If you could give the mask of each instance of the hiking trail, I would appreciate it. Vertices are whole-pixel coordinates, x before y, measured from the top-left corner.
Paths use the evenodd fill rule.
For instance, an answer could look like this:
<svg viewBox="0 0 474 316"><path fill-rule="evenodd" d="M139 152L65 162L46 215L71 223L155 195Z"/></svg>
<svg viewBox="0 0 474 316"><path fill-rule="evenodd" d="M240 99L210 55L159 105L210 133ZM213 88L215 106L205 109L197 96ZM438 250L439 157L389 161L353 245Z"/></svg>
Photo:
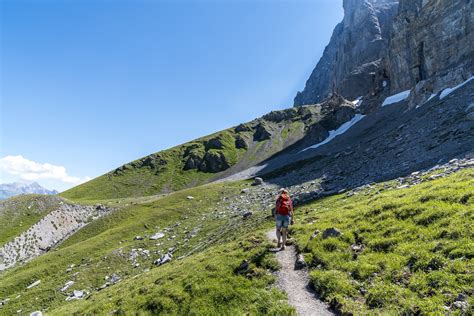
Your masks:
<svg viewBox="0 0 474 316"><path fill-rule="evenodd" d="M296 251L294 246L290 245L283 251L274 251L281 268L277 273L277 286L288 295L288 303L296 309L297 315L304 316L319 316L334 315L334 313L330 311L328 305L317 298L316 293L309 286L309 278L307 269L295 270ZM267 238L271 240L276 240L275 230L273 229L267 232Z"/></svg>

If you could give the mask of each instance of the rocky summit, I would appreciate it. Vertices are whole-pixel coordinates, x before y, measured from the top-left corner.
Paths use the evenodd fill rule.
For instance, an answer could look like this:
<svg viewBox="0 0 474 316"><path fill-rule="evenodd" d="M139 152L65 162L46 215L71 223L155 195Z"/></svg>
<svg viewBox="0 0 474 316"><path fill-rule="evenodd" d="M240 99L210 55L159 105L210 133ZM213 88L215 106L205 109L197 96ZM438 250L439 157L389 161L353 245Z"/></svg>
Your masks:
<svg viewBox="0 0 474 316"><path fill-rule="evenodd" d="M336 26L331 40L303 89L287 109L274 111L253 120L135 160L58 195L25 194L0 201L0 315L136 315L438 315L472 315L474 311L472 267L474 240L472 231L474 202L474 129L473 2L469 0L343 0L344 20ZM295 209L286 251L276 247L273 217L276 196L281 187L289 190Z"/></svg>
<svg viewBox="0 0 474 316"><path fill-rule="evenodd" d="M351 100L361 97L367 99L377 99L409 89L414 89L418 94L411 97L417 102L426 101L431 95L451 85L459 84L471 77L474 70L473 58L474 54L473 11L472 2L468 0L438 1L421 0L344 0L344 19L335 29L330 42L323 55L307 82L303 91L297 93L294 102L295 106L317 103L335 92Z"/></svg>

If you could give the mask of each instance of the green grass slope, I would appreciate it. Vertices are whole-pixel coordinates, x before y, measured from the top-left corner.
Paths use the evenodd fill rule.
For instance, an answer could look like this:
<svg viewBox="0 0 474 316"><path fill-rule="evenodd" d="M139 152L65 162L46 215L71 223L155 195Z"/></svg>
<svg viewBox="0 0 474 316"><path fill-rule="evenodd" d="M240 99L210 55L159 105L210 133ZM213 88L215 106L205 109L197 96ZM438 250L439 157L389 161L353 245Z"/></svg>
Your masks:
<svg viewBox="0 0 474 316"><path fill-rule="evenodd" d="M326 106L322 105L307 106L272 112L260 118L233 128L229 129L135 160L79 186L73 188L62 193L63 197L77 201L96 200L146 196L172 192L210 182L210 181L248 168L266 159L290 146L316 130L320 132L327 128L332 128L332 124L340 125L353 114L353 105L342 100L330 101ZM320 123L325 126L314 129Z"/></svg>
<svg viewBox="0 0 474 316"><path fill-rule="evenodd" d="M9 299L8 303L0 309L0 314L8 315L20 310L30 312L35 310L50 311L65 304L66 295L58 290L69 281L74 281L75 285L67 291L84 290L97 295L97 288L106 282L104 278L113 274L118 274L126 285L141 274L151 273L147 278L156 278L164 268L167 273L176 269L175 275L179 277L181 268L186 269L199 265L203 258L207 258L207 265L212 266L222 262L220 274L227 274L231 266L238 266L246 252L238 249L238 242L219 248L215 252L207 249L236 240L259 227L267 214L261 211L261 206L256 204L252 221L244 221L241 215L234 216L228 209L233 197L238 197L241 189L249 184L244 182L223 184L213 184L176 192L164 197L130 199L113 201L109 200L103 203L120 207L117 211L90 224L79 231L55 249L25 264L6 271L0 274L0 300ZM271 292L265 288L271 280L269 273L264 273L266 265L260 262L263 258L258 255L265 247L258 235L259 241L255 246L256 255L248 258L253 260L256 274L251 276L229 275L229 282L238 290L236 284L247 278L249 282L243 283L240 289L244 292L260 288L261 293L256 293L244 299L256 301L248 310L265 310L269 308L284 308L284 304L275 299L268 301ZM152 263L172 247L177 249L171 262L159 267ZM229 306L223 305L222 309L235 310L243 301L234 292L235 300L229 300ZM148 237L159 231L165 232L165 238L151 241ZM201 293L196 285L197 296L204 301L205 284ZM154 303L149 303L143 310L158 310ZM38 279L42 283L30 289L26 287ZM210 309L213 301L201 302ZM139 254L135 260L130 259L134 251ZM194 258L203 251L208 251L207 255ZM202 276L205 283L210 276L210 273ZM225 251L226 247L235 252L231 255ZM169 312L179 312L171 306ZM141 250L149 250L148 257ZM138 235L144 238L140 240L135 239ZM196 300L192 305L200 306ZM181 263L178 257L185 257ZM71 271L66 270L73 264ZM218 279L213 284L217 287Z"/></svg>
<svg viewBox="0 0 474 316"><path fill-rule="evenodd" d="M266 250L270 247L265 239L264 233L254 235L248 235L241 237L239 242L230 242L225 245L217 246L191 257L178 262L174 265L167 265L116 285L107 291L100 292L92 296L86 301L80 301L62 306L52 311L51 314L63 315L92 315L113 313L119 315L139 314L144 315L256 315L289 315L294 314L293 309L287 305L285 296L279 291L270 287L274 280L274 276L268 272L278 267L273 255ZM249 262L248 270L239 272L237 268L244 259Z"/></svg>
<svg viewBox="0 0 474 316"><path fill-rule="evenodd" d="M459 295L467 297L470 309L463 314L472 314L474 303L474 169L469 169L445 178L402 189L384 190L385 185L377 185L354 196L338 195L307 205L297 211L302 214L293 229L299 246L310 266L312 283L321 296L339 310L356 314L367 314L442 315L448 307L451 313L461 313L454 303ZM333 226L343 233L341 237L322 239L322 232ZM322 231L314 239L309 238L316 229ZM353 251L352 245L362 247L363 251Z"/></svg>
<svg viewBox="0 0 474 316"><path fill-rule="evenodd" d="M61 199L55 196L47 195L38 195L32 194L30 195L21 195L0 201L0 247L4 244L23 232L50 212L56 209L61 201Z"/></svg>
<svg viewBox="0 0 474 316"><path fill-rule="evenodd" d="M38 309L53 315L157 314L218 315L270 314L291 315L295 312L288 306L282 293L275 289L272 271L279 267L268 250L270 246L263 233L273 225L265 206L255 203L252 216L246 220L233 210L248 182L206 185L177 192L165 196L108 200L103 203L119 206L119 210L86 226L55 250L0 275L0 300L9 299L6 305L0 308L0 314L10 315L21 309L25 314ZM408 188L396 188L396 182L380 183L366 189L325 198L297 209L297 224L292 227L291 234L309 264L311 283L323 298L343 313L363 315L398 314L436 315L445 313L462 314L455 300L465 296L468 309L462 313L472 315L474 274L473 231L474 168L473 168ZM58 290L71 280L76 282L67 292L83 290L89 293L85 299L65 303L66 295ZM156 267L152 262L171 247L177 247L173 261ZM123 280L102 290L96 291L111 274L117 274ZM323 239L322 232L332 227L342 230L343 236ZM147 238L158 231L165 231L165 238L154 240ZM238 268L244 259L249 262L249 268L240 272ZM30 289L25 288L35 280L41 280L40 284ZM133 251L140 253L134 261L130 258ZM322 231L315 238L310 238L316 229ZM151 250L148 258L139 249ZM71 263L76 265L68 272Z"/></svg>

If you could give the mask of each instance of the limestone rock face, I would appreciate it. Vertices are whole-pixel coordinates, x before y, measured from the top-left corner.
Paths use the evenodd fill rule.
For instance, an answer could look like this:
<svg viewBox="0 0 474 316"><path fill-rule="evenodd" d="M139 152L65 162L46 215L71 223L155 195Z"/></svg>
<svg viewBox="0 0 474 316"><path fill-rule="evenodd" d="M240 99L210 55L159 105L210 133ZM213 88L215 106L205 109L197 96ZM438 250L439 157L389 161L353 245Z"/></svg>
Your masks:
<svg viewBox="0 0 474 316"><path fill-rule="evenodd" d="M436 92L448 86L465 80L472 75L474 67L474 17L473 2L469 0L438 1L434 0L400 0L399 12L393 22L391 39L387 59L389 67L391 86L391 91L401 91L410 89L421 82L428 80L430 84L426 89Z"/></svg>
<svg viewBox="0 0 474 316"><path fill-rule="evenodd" d="M384 74L382 59L385 55L388 48L392 21L397 11L398 1L388 0L344 0L344 11L345 15L343 21L336 26L329 44L326 48L322 57L306 83L305 89L297 94L294 102L296 106L301 105L319 103L333 92L337 92L347 99L353 99L371 92L376 85L376 79Z"/></svg>
<svg viewBox="0 0 474 316"><path fill-rule="evenodd" d="M410 89L415 89L409 102L414 105L423 103L431 94L464 81L472 76L474 72L474 39L473 31L474 17L474 3L470 0L453 0L449 1L433 0L344 0L344 19L335 29L330 42L323 55L307 82L304 91L298 92L294 102L295 106L317 103L335 92L352 101L362 95L366 101L372 98L378 105L380 98Z"/></svg>

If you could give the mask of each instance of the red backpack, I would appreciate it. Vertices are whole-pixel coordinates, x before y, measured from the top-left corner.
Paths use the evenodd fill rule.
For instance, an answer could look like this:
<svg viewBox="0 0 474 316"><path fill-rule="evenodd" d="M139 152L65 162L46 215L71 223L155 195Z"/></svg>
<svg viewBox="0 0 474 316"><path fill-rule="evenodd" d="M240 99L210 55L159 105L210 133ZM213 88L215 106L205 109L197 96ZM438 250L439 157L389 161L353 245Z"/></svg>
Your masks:
<svg viewBox="0 0 474 316"><path fill-rule="evenodd" d="M290 215L291 208L292 204L291 200L288 195L287 197L283 195L279 197L277 202L276 213L282 215Z"/></svg>

